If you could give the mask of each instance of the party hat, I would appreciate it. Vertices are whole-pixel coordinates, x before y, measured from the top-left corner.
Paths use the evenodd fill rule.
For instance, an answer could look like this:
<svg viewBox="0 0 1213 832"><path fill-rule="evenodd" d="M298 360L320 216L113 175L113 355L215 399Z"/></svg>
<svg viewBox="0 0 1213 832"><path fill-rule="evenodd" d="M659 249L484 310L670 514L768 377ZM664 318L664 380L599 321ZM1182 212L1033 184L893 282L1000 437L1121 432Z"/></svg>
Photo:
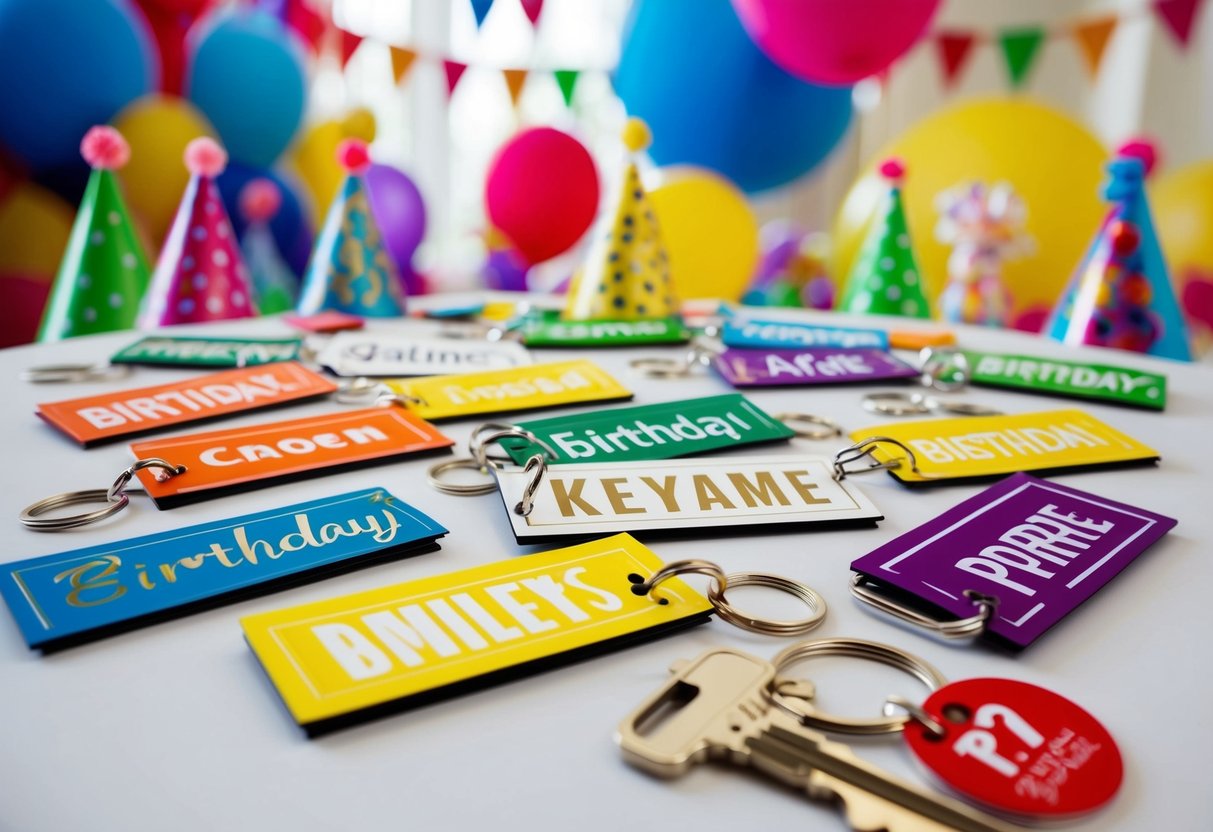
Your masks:
<svg viewBox="0 0 1213 832"><path fill-rule="evenodd" d="M298 310L299 314L308 315L325 310L333 310L366 317L396 317L404 314L406 302L396 269L384 246L370 207L364 175L371 165L365 141L347 138L338 147L338 159L347 174L330 207L322 231L318 236L304 279Z"/></svg>
<svg viewBox="0 0 1213 832"><path fill-rule="evenodd" d="M670 278L669 262L656 218L642 184L636 163L631 158L626 164L614 214L603 218L609 223L597 231L585 265L573 279L562 317L571 320L611 319L616 320L662 318L675 314L679 310ZM632 118L624 128L623 140L631 154L636 155L647 147L651 138L647 125L641 119Z"/></svg>
<svg viewBox="0 0 1213 832"><path fill-rule="evenodd" d="M202 137L191 141L184 151L185 164L191 175L172 226L165 240L141 317L141 328L152 328L169 325L251 317L256 315L248 273L218 187L214 180L225 169L227 154L213 139Z"/></svg>
<svg viewBox="0 0 1213 832"><path fill-rule="evenodd" d="M871 226L862 248L848 276L839 310L845 312L896 315L924 318L931 317L930 305L923 291L923 282L916 260L906 220L901 191L905 170L904 164L899 159L888 159L880 166L879 172L889 185L887 200L882 213Z"/></svg>
<svg viewBox="0 0 1213 832"><path fill-rule="evenodd" d="M1119 155L1106 166L1111 178L1104 186L1103 195L1113 206L1044 329L1046 335L1064 343L1108 346L1184 361L1191 360L1189 337L1154 228L1143 184L1153 162L1153 147L1137 141L1121 148Z"/></svg>
<svg viewBox="0 0 1213 832"><path fill-rule="evenodd" d="M279 253L270 225L281 204L281 193L276 183L266 177L249 181L239 193L239 208L246 222L241 248L250 273L255 303L262 316L292 310L295 305L298 286L296 279Z"/></svg>
<svg viewBox="0 0 1213 832"><path fill-rule="evenodd" d="M38 341L50 341L80 335L133 328L138 317L139 305L150 279L148 260L133 227L114 172L128 162L130 151L125 139L112 127L92 127L82 139L81 151L92 171L39 328Z"/></svg>

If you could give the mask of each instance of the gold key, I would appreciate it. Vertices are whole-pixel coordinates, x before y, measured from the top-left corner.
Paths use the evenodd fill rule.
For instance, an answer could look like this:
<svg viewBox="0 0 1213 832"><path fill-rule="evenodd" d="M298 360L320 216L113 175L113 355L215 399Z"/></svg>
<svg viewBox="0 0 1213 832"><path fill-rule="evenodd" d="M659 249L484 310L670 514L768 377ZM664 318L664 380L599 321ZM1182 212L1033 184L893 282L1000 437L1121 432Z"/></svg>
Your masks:
<svg viewBox="0 0 1213 832"><path fill-rule="evenodd" d="M620 724L616 738L627 761L652 774L669 778L684 774L697 763L715 759L751 766L786 784L807 790L812 798L841 800L850 828L864 832L950 832L1013 832L1016 828L954 800L928 792L892 776L856 756L849 747L803 725L774 702L770 695L776 672L772 663L739 651L719 648L675 667L672 679Z"/></svg>

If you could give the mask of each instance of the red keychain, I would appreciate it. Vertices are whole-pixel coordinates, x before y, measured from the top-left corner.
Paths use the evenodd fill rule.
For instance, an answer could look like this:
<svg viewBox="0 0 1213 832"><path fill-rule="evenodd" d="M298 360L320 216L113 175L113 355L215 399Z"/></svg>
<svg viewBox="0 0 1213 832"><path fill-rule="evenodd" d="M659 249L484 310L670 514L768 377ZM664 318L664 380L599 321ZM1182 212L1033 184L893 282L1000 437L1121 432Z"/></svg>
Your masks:
<svg viewBox="0 0 1213 832"><path fill-rule="evenodd" d="M1123 779L1123 761L1114 739L1094 717L1073 702L1044 688L1011 679L981 678L949 683L932 665L911 654L889 645L856 639L836 638L802 642L784 650L773 659L778 674L773 697L778 705L807 725L828 732L869 735L901 732L911 751L942 785L971 802L1020 822L1052 822L1090 813L1108 804L1119 790ZM887 698L884 718L849 718L825 713L813 706L814 687L787 675L791 665L820 656L845 656L881 662L909 673L933 691L921 706L894 695ZM909 716L894 713L899 708Z"/></svg>

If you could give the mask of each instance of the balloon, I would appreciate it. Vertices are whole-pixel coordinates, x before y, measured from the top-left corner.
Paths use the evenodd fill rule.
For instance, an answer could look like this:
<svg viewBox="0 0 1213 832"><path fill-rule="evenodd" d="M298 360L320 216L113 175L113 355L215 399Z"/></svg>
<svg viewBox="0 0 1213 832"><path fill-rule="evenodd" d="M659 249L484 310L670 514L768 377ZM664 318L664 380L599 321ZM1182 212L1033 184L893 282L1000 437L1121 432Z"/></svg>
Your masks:
<svg viewBox="0 0 1213 832"><path fill-rule="evenodd" d="M160 68L159 90L177 96L182 92L186 70L186 35L194 20L214 0L134 0L142 12L156 46Z"/></svg>
<svg viewBox="0 0 1213 832"><path fill-rule="evenodd" d="M191 59L186 86L189 97L214 125L232 159L251 166L266 167L272 164L288 145L298 129L304 110L306 92L303 47L281 22L268 13L254 8L241 7L213 12L190 32Z"/></svg>
<svg viewBox="0 0 1213 832"><path fill-rule="evenodd" d="M939 193L958 184L975 180L1008 182L1023 199L1027 209L1026 232L1036 240L1035 252L1006 264L1003 279L1013 298L1014 311L1037 305L1053 306L1107 211L1099 196L1107 152L1084 127L1049 107L1021 98L992 98L963 103L925 118L880 151L849 191L833 225L834 276L847 276L886 187L875 170L879 161L892 156L902 157L911 173L902 196L919 263L927 283L927 297L937 297L946 280L949 248L930 234L938 218L935 200Z"/></svg>
<svg viewBox="0 0 1213 832"><path fill-rule="evenodd" d="M1174 281L1177 295L1182 295L1188 284L1195 280L1213 276L1213 159L1171 171L1147 186L1155 221L1155 228Z"/></svg>
<svg viewBox="0 0 1213 832"><path fill-rule="evenodd" d="M412 180L402 172L386 165L372 164L366 175L371 208L380 230L385 248L396 263L408 295L416 295L421 287L420 279L413 270L412 259L425 234L426 224L426 212L422 195Z"/></svg>
<svg viewBox="0 0 1213 832"><path fill-rule="evenodd" d="M486 288L493 291L528 291L527 279L528 267L519 255L511 249L502 249L490 250L481 271L481 275Z"/></svg>
<svg viewBox="0 0 1213 832"><path fill-rule="evenodd" d="M551 128L542 127L522 131L509 140L498 152L490 166L485 188L485 203L490 219L530 264L542 262L564 252L576 243L591 225L597 212L599 199L599 179L593 159L583 145L571 136Z"/></svg>
<svg viewBox="0 0 1213 832"><path fill-rule="evenodd" d="M357 138L369 143L375 139L376 127L373 115L367 109L359 108L352 111L343 119L320 122L308 129L291 150L290 157L301 179L310 192L315 205L323 209L334 199L346 173L337 162L337 147L345 138Z"/></svg>
<svg viewBox="0 0 1213 832"><path fill-rule="evenodd" d="M9 347L33 342L37 331L52 283L51 275L42 274L10 273L0 273L0 296L5 300L0 306L0 347Z"/></svg>
<svg viewBox="0 0 1213 832"><path fill-rule="evenodd" d="M54 194L32 183L27 182L14 186L0 205L0 273L24 275L32 274L52 276L56 273L68 241L74 219L74 208Z"/></svg>
<svg viewBox="0 0 1213 832"><path fill-rule="evenodd" d="M231 162L216 181L237 235L243 237L246 221L239 207L239 193L249 181L261 177L271 179L279 188L282 199L281 206L270 224L279 252L297 277L303 274L310 257L313 237L310 205L299 195L304 191L298 183L274 171L256 168L235 162Z"/></svg>
<svg viewBox="0 0 1213 832"><path fill-rule="evenodd" d="M662 171L662 184L648 191L669 259L672 281L679 298L690 299L707 297L739 300L751 278L758 260L759 248L759 231L756 219L744 195L731 183L711 171L692 168L675 168Z"/></svg>
<svg viewBox="0 0 1213 832"><path fill-rule="evenodd" d="M0 0L0 109L0 142L40 171L62 164L80 168L79 142L91 125L105 123L125 104L151 90L159 77L154 48L138 13L124 0Z"/></svg>
<svg viewBox="0 0 1213 832"><path fill-rule="evenodd" d="M189 179L189 173L182 164L184 150L189 141L200 136L214 136L214 130L194 106L184 99L157 94L152 94L137 100L123 110L112 122L131 146L131 158L127 165L119 171L129 206L138 216L156 248L161 243L174 218L181 195Z"/></svg>
<svg viewBox="0 0 1213 832"><path fill-rule="evenodd" d="M939 6L938 0L754 0L732 0L734 8L750 36L768 57L789 73L806 81L837 85L851 84L882 71L920 39Z"/></svg>
<svg viewBox="0 0 1213 832"><path fill-rule="evenodd" d="M821 87L798 80L775 65L750 41L727 0L639 0L633 9L613 83L629 114L645 118L654 135L649 154L658 165L689 164L717 171L751 194L790 182L815 167L843 137L852 113L850 89Z"/></svg>

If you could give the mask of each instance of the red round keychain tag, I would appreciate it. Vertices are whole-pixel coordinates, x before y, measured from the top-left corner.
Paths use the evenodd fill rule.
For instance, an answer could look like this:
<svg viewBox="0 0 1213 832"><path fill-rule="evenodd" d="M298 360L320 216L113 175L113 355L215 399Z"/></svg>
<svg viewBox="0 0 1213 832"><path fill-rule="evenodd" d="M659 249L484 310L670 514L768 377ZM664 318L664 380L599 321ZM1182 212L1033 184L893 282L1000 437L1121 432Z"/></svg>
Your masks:
<svg viewBox="0 0 1213 832"><path fill-rule="evenodd" d="M1014 680L983 678L949 683L932 694L923 704L923 710L946 730L941 737L922 725L908 723L902 736L918 759L948 787L994 810L1027 819L1052 820L1088 813L1105 805L1118 792L1123 776L1123 763L1114 739L1096 719L1070 700L1043 688Z"/></svg>

